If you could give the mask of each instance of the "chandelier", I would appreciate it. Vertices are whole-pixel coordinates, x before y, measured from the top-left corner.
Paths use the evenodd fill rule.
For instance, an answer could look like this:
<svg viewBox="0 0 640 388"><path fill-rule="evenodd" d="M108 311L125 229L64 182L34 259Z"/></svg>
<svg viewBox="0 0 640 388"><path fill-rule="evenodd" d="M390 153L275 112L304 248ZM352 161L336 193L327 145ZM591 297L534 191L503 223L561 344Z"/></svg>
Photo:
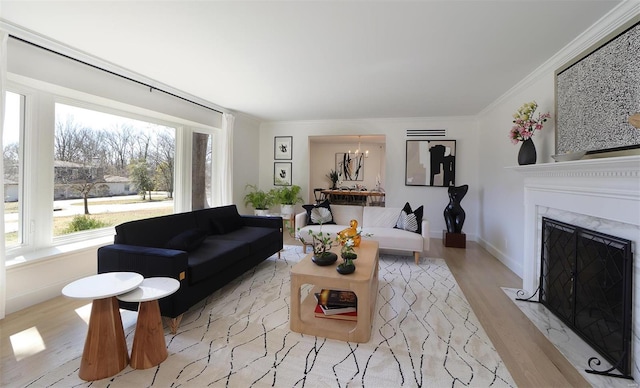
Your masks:
<svg viewBox="0 0 640 388"><path fill-rule="evenodd" d="M360 139L361 136L358 136L358 148L353 152L356 156L357 158L361 152L364 156L364 158L368 158L369 150L362 151ZM348 152L350 155L352 153L350 149L349 148Z"/></svg>

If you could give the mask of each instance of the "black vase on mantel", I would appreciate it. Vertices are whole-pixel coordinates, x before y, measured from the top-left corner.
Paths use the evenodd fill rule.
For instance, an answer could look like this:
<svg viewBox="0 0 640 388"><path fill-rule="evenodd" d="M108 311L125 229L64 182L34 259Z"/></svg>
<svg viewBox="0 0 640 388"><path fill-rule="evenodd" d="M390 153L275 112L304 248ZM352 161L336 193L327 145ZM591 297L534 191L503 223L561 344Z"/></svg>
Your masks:
<svg viewBox="0 0 640 388"><path fill-rule="evenodd" d="M536 151L535 146L531 138L529 138L522 142L518 155L518 165L526 165L535 164L537 159L537 155Z"/></svg>

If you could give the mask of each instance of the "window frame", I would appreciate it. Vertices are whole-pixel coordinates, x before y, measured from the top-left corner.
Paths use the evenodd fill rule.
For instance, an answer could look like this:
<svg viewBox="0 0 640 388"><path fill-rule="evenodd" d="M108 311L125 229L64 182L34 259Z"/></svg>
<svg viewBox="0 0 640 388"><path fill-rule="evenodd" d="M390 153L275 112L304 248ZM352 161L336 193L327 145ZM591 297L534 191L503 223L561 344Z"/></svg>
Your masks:
<svg viewBox="0 0 640 388"><path fill-rule="evenodd" d="M112 241L115 231L114 227L109 227L54 237L52 232L53 224L54 185L53 156L55 120L55 104L58 103L120 116L175 128L174 204L173 213L190 210L190 185L182 185L186 171L191 172L191 148L185 146L185 142L192 137L193 131L211 134L214 139L219 138L220 128L205 125L176 117L97 96L9 73L6 91L24 95L24 127L21 135L21 147L22 211L21 226L23 230L23 236L21 244L5 249L7 267L18 264L48 258L56 254L82 249ZM217 159L213 166L214 170L221 167Z"/></svg>
<svg viewBox="0 0 640 388"><path fill-rule="evenodd" d="M26 111L27 105L27 97L25 93L14 90L6 90L7 93L12 93L20 96L20 113L22 117L20 119L20 132L18 135L18 158L19 162L18 171L18 199L17 201L19 205L18 216L18 244L7 247L5 238L5 250L10 250L20 246L24 243L25 237L25 226L23 222L24 214L24 171L24 146L26 127L26 119L27 115Z"/></svg>

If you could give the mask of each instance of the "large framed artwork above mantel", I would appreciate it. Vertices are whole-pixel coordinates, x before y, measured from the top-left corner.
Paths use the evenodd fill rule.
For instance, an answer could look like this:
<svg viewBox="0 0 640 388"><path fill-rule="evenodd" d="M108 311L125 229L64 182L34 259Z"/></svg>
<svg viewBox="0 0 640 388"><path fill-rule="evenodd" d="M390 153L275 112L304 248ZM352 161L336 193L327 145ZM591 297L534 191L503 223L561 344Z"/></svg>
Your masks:
<svg viewBox="0 0 640 388"><path fill-rule="evenodd" d="M555 81L556 93L556 154L564 154L585 151L589 154L635 149L640 153L640 129L633 127L631 116L640 112L640 16L637 16L603 40L572 60L556 71Z"/></svg>

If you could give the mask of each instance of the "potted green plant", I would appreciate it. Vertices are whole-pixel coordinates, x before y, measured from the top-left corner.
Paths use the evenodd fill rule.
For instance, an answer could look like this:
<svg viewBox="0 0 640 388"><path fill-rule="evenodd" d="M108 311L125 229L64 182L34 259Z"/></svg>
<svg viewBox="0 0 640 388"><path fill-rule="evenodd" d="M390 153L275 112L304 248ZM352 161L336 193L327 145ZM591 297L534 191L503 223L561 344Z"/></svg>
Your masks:
<svg viewBox="0 0 640 388"><path fill-rule="evenodd" d="M297 203L303 203L303 199L300 195L301 187L297 185L290 186L285 186L280 188L275 191L275 201L281 205L281 213L288 215L294 214L294 208Z"/></svg>
<svg viewBox="0 0 640 388"><path fill-rule="evenodd" d="M338 172L332 169L326 176L330 179L331 183L331 189L336 189L337 187L337 183L339 179L339 177Z"/></svg>
<svg viewBox="0 0 640 388"><path fill-rule="evenodd" d="M255 215L266 215L270 206L274 205L275 199L274 190L267 191L261 190L256 185L248 184L244 187L246 192L248 190L244 198L245 206L251 205L255 210Z"/></svg>
<svg viewBox="0 0 640 388"><path fill-rule="evenodd" d="M312 245L313 249L312 261L319 266L325 266L334 263L337 259L337 254L330 251L336 239L336 238L329 234L321 230L322 224L319 231L315 232L311 230L307 232L312 239L312 244L309 244L301 235L299 238L302 243L306 245ZM298 228L298 232L300 232L300 228Z"/></svg>

